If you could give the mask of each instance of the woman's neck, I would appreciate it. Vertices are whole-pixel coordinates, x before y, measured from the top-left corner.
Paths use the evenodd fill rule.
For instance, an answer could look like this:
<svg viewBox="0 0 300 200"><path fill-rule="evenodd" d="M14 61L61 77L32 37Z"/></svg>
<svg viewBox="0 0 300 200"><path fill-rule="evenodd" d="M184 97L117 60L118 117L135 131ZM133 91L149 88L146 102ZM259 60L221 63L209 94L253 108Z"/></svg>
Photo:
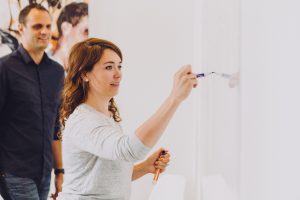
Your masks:
<svg viewBox="0 0 300 200"><path fill-rule="evenodd" d="M96 98L88 97L86 101L83 103L85 103L90 106L109 117L111 117L111 113L108 109L109 103L109 99L100 98Z"/></svg>

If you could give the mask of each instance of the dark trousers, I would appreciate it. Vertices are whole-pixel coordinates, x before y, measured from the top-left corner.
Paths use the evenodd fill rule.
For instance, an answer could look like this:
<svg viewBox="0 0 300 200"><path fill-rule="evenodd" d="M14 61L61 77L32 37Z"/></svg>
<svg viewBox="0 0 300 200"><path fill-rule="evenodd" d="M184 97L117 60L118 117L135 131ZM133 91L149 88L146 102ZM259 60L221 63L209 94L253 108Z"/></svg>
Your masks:
<svg viewBox="0 0 300 200"><path fill-rule="evenodd" d="M46 200L48 199L49 191L50 186L51 174L48 175L43 177L42 178L41 182L38 184L33 180L29 178L20 177L14 176L15 175L4 173L6 174L2 177L3 187L1 187L1 195L3 196L4 200Z"/></svg>

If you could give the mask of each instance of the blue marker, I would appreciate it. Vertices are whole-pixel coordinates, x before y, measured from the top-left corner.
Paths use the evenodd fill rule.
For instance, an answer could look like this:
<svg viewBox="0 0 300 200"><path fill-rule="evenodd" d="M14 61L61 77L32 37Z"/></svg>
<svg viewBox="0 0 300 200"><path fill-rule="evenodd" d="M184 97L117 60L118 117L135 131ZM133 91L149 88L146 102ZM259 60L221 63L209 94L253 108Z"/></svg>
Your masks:
<svg viewBox="0 0 300 200"><path fill-rule="evenodd" d="M196 75L197 78L202 78L215 73L216 72L211 72L209 73L201 73Z"/></svg>

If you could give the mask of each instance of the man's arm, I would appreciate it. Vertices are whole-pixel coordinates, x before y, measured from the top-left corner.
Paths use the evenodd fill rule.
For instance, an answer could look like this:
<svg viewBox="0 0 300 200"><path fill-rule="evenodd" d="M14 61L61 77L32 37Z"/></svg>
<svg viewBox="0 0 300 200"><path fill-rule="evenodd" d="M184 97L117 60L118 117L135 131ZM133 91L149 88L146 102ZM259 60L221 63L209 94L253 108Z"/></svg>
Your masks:
<svg viewBox="0 0 300 200"><path fill-rule="evenodd" d="M0 60L0 115L4 107L6 101L7 91L7 77L6 73L2 60Z"/></svg>
<svg viewBox="0 0 300 200"><path fill-rule="evenodd" d="M61 169L63 168L62 159L62 147L61 140L53 140L52 147L54 163L53 166L54 169Z"/></svg>
<svg viewBox="0 0 300 200"><path fill-rule="evenodd" d="M4 66L1 58L0 60L0 115L2 115L2 112L5 105L7 93L7 78ZM2 167L1 158L0 159L0 174L3 170ZM0 138L2 134L0 131ZM1 142L3 140L0 140L0 144Z"/></svg>
<svg viewBox="0 0 300 200"><path fill-rule="evenodd" d="M59 112L60 108L60 104L57 109L57 114L56 119L54 132L52 145L53 159L53 165L55 176L55 193L51 194L51 198L55 199L58 195L58 193L62 191L62 187L64 171L63 167L62 154L62 149L61 130L61 126L59 118L60 116ZM61 92L63 88L64 78L64 71L62 70L61 71L60 75L59 73L60 79L59 83L60 87L60 92ZM60 69L63 69L61 65Z"/></svg>
<svg viewBox="0 0 300 200"><path fill-rule="evenodd" d="M56 169L63 169L62 156L62 147L61 140L53 140L52 144L53 158L53 168ZM62 191L63 175L63 173L58 173L56 174L55 175L55 189L56 189L54 194L51 194L51 197L55 200L58 194L58 193Z"/></svg>

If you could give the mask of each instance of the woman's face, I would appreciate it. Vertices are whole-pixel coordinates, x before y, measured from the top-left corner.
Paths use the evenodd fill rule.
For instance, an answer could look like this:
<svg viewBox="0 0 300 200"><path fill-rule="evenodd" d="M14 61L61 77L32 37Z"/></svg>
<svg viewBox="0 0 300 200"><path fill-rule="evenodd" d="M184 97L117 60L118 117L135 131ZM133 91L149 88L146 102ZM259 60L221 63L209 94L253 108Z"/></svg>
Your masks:
<svg viewBox="0 0 300 200"><path fill-rule="evenodd" d="M93 96L110 99L115 96L118 92L119 87L122 76L121 69L121 58L114 51L109 49L105 49L103 53L102 57L94 66L92 70L86 74L86 77L88 81L89 87L88 95Z"/></svg>

